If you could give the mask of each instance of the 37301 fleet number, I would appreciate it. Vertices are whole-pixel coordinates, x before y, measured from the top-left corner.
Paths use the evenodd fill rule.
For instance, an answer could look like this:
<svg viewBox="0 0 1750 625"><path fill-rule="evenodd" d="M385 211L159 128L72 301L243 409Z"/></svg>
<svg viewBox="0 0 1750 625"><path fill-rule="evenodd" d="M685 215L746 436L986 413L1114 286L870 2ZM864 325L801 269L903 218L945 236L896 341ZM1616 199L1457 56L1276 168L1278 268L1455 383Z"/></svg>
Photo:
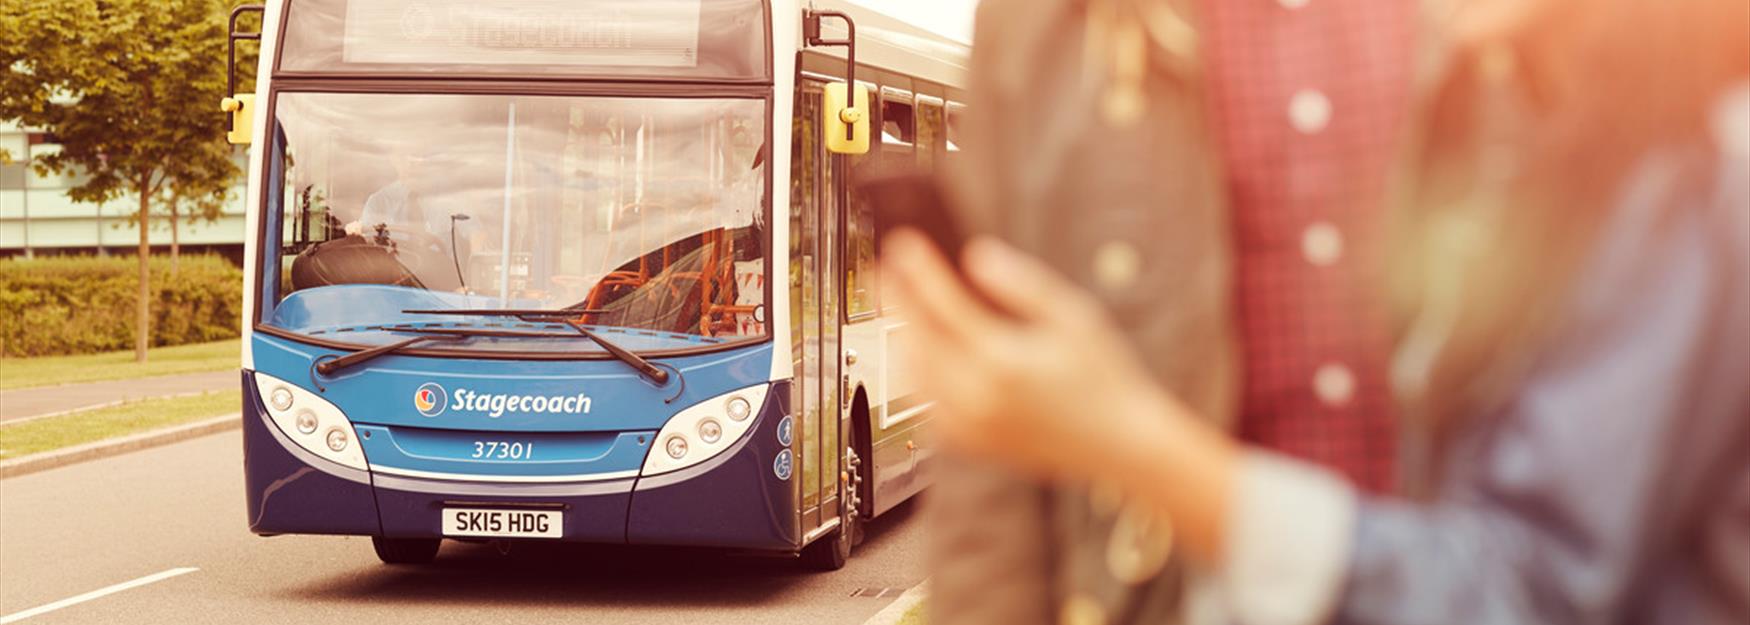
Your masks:
<svg viewBox="0 0 1750 625"><path fill-rule="evenodd" d="M476 440L474 444L473 458L494 459L523 459L532 458L533 444L521 442L485 441Z"/></svg>

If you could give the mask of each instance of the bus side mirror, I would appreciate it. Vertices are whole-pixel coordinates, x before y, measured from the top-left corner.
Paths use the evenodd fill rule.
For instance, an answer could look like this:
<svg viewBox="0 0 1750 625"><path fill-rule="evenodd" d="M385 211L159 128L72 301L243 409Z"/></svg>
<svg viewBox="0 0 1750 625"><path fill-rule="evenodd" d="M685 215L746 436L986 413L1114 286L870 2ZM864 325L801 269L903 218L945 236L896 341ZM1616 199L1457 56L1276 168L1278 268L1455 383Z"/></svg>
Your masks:
<svg viewBox="0 0 1750 625"><path fill-rule="evenodd" d="M854 90L844 83L835 82L824 85L823 104L823 127L826 147L831 153L860 155L868 153L870 141L869 91L859 84Z"/></svg>
<svg viewBox="0 0 1750 625"><path fill-rule="evenodd" d="M227 142L237 145L247 145L252 143L253 125L252 121L255 94L240 94L232 97L224 98L221 102L221 110L230 114L230 129L226 136Z"/></svg>

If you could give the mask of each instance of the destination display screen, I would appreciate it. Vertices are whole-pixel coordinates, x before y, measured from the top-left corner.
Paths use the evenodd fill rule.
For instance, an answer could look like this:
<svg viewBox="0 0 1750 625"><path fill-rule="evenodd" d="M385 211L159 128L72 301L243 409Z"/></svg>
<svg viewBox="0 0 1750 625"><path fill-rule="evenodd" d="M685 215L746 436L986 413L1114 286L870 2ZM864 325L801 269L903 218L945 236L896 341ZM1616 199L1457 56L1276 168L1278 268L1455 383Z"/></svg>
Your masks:
<svg viewBox="0 0 1750 625"><path fill-rule="evenodd" d="M727 80L762 80L768 77L766 9L762 0L522 0L513 4L475 0L297 0L289 3L278 71L285 73L317 73L395 75L559 74L585 76Z"/></svg>
<svg viewBox="0 0 1750 625"><path fill-rule="evenodd" d="M342 58L347 63L441 64L596 65L666 67L693 67L697 64L700 0L624 0L609 2L579 2L575 0L525 0L512 4L483 3L477 0L376 0L348 3Z"/></svg>

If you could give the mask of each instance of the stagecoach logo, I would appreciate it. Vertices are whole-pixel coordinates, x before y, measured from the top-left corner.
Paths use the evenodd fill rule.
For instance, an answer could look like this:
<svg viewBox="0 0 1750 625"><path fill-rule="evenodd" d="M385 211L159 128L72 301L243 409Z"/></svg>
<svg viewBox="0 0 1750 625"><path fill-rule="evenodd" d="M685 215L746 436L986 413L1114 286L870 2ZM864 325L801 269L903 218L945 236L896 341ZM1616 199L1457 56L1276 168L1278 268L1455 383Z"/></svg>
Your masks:
<svg viewBox="0 0 1750 625"><path fill-rule="evenodd" d="M434 417L444 412L447 404L447 395L444 388L436 383L427 383L420 386L414 394L414 406L419 413L427 417Z"/></svg>
<svg viewBox="0 0 1750 625"><path fill-rule="evenodd" d="M431 36L435 29L435 18L428 8L418 5L408 6L402 13L400 24L402 34L409 39L417 40L424 39Z"/></svg>
<svg viewBox="0 0 1750 625"><path fill-rule="evenodd" d="M480 393L466 388L459 388L450 393L438 383L429 382L418 387L413 396L413 404L418 412L427 417L436 417L447 410L482 413L491 418L500 418L507 413L545 413L586 414L590 413L593 401L586 393L548 396L538 395Z"/></svg>

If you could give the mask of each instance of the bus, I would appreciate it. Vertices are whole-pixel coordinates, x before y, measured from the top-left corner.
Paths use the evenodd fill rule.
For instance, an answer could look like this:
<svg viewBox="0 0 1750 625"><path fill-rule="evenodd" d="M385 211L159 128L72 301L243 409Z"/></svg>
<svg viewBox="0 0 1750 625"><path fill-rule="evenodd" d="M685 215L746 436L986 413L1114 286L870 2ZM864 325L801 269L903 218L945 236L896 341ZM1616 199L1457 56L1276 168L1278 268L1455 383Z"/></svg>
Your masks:
<svg viewBox="0 0 1750 625"><path fill-rule="evenodd" d="M928 407L893 363L904 327L880 296L874 260L882 226L848 185L861 169L891 162L932 169L954 158L968 45L848 1L810 0L287 0L238 8L231 16L230 142L250 145L241 387L248 526L256 534L368 535L380 560L394 565L431 562L443 541L547 541L700 547L793 556L826 571L844 566L868 521L915 495L929 483ZM238 43L252 41L260 53L252 93L236 93ZM239 28L253 12L260 32Z"/></svg>

